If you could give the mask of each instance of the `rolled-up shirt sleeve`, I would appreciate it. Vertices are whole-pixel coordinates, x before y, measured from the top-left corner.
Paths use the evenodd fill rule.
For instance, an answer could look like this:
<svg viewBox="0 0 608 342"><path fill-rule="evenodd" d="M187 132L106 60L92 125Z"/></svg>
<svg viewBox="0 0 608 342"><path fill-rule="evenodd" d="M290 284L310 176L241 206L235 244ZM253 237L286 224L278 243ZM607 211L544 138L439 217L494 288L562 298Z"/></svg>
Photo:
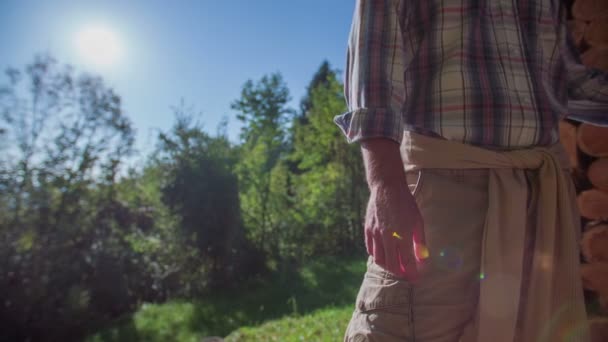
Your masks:
<svg viewBox="0 0 608 342"><path fill-rule="evenodd" d="M579 53L570 34L569 30L565 24L565 17L560 28L560 35L561 49L567 74L567 88L568 94L567 117L579 121L591 123L604 126L608 126L608 73L598 69L586 66L582 64Z"/></svg>
<svg viewBox="0 0 608 342"><path fill-rule="evenodd" d="M403 136L404 123L402 114L405 100L404 73L408 59L405 55L402 27L404 13L403 0L357 0L349 37L344 84L344 93L348 111L335 117L334 121L340 128L350 143L370 138L388 138L400 143Z"/></svg>

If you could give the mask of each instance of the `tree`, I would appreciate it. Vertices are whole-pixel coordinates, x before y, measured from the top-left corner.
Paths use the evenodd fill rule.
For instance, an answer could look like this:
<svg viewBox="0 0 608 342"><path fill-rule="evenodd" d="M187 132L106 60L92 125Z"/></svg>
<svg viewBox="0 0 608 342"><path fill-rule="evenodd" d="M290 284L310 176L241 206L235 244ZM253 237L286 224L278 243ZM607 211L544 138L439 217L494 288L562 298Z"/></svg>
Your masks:
<svg viewBox="0 0 608 342"><path fill-rule="evenodd" d="M224 271L228 270L230 265L229 258L236 241L243 236L238 194L238 181L233 169L236 162L235 153L226 136L212 137L203 131L199 124L194 122L192 116L182 107L176 109L176 122L171 132L159 134L158 163L162 171L162 201L178 218L180 228L187 241L195 245L203 256L211 260L211 280L216 281L225 278Z"/></svg>
<svg viewBox="0 0 608 342"><path fill-rule="evenodd" d="M307 112L311 109L312 105L311 95L314 89L320 86L329 86L329 80L333 77L335 77L335 71L331 69L330 63L326 60L324 60L314 75L311 81L307 87L306 92L300 103L300 118L306 118Z"/></svg>
<svg viewBox="0 0 608 342"><path fill-rule="evenodd" d="M323 63L311 82L307 96L308 107L306 113L306 120L297 120L293 127L294 136L293 147L290 157L291 162L298 166L294 176L293 185L297 206L296 221L301 230L298 239L309 243L308 253L331 253L352 252L362 245L362 231L361 227L365 200L367 194L360 152L358 146L348 144L332 120L333 116L346 111L342 85L337 79L337 72L331 70L327 63Z"/></svg>
<svg viewBox="0 0 608 342"><path fill-rule="evenodd" d="M0 291L4 305L0 309L1 330L17 339L39 339L43 336L52 339L61 339L57 332L67 333L66 324L78 324L87 319L87 311L91 306L105 305L97 301L95 266L105 260L125 260L126 253L116 254L116 246L120 245L125 232L133 227L133 212L120 204L115 197L114 186L121 164L130 153L134 137L130 121L123 113L120 97L111 89L106 87L101 78L86 74L76 74L72 68L61 66L50 56L39 56L23 70L11 69L6 71L7 83L0 88L0 126L3 152L0 157L0 258L2 265L0 275ZM128 306L130 301L123 300L121 305ZM73 331L76 337L79 329Z"/></svg>
<svg viewBox="0 0 608 342"><path fill-rule="evenodd" d="M243 124L241 135L242 142L237 172L239 179L241 209L249 236L255 241L260 249L277 254L279 246L278 230L284 220L285 213L284 208L286 201L284 183L278 181L279 174L283 173L282 166L285 157L287 138L287 130L285 126L293 111L286 106L290 98L288 89L279 73L265 76L255 84L250 80L244 84L241 94L241 98L234 101L231 107L238 112L237 117Z"/></svg>

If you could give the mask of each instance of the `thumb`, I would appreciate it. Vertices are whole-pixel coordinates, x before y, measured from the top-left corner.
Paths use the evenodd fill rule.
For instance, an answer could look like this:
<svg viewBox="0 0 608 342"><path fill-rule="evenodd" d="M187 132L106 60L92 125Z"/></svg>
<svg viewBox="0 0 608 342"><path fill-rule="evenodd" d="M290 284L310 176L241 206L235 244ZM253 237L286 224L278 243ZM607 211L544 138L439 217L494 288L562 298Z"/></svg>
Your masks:
<svg viewBox="0 0 608 342"><path fill-rule="evenodd" d="M397 249L398 261L400 270L402 275L406 277L410 281L418 279L418 266L414 260L415 257L410 247L409 252L407 248L402 247Z"/></svg>
<svg viewBox="0 0 608 342"><path fill-rule="evenodd" d="M418 262L422 262L430 257L430 252L428 248L426 243L426 239L424 229L424 225L423 221L420 217L413 226L412 233L413 247L415 256Z"/></svg>

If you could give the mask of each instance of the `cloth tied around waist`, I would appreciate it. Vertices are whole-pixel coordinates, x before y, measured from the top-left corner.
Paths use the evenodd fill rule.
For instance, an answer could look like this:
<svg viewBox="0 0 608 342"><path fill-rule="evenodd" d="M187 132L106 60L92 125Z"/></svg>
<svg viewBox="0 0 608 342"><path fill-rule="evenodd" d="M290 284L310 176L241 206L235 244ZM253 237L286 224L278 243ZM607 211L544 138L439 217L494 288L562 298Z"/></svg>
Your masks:
<svg viewBox="0 0 608 342"><path fill-rule="evenodd" d="M405 170L412 171L428 168L443 169L489 169L488 196L489 200L482 241L480 294L476 316L462 338L463 342L486 342L589 341L580 270L579 255L580 222L573 198L575 194L572 183L567 174L567 159L560 145L508 151L496 151L456 142L434 138L406 131L400 148ZM534 229L535 238L530 260L525 260L528 188L525 178L525 170L535 170L538 174L539 190L535 226L527 228ZM522 285L527 291L526 302L520 301ZM529 263L528 274L524 274L524 262Z"/></svg>

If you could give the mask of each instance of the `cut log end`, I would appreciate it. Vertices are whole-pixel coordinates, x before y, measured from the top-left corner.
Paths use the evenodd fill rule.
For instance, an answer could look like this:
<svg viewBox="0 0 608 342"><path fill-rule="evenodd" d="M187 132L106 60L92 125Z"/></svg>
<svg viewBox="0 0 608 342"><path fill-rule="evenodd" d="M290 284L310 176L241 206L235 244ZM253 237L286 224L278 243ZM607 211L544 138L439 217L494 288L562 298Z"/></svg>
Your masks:
<svg viewBox="0 0 608 342"><path fill-rule="evenodd" d="M604 300L608 299L608 263L591 263L581 265L581 274L583 282L583 286L587 289L595 292Z"/></svg>
<svg viewBox="0 0 608 342"><path fill-rule="evenodd" d="M594 161L589 167L587 173L588 178L590 182L594 187L604 191L608 191L608 158L601 158Z"/></svg>
<svg viewBox="0 0 608 342"><path fill-rule="evenodd" d="M582 216L591 220L595 220L602 221L608 220L608 192L601 191L596 189L591 189L580 193L577 199L579 209Z"/></svg>
<svg viewBox="0 0 608 342"><path fill-rule="evenodd" d="M608 157L608 127L603 127L585 123L579 126L577 132L577 139L579 148L588 155L596 157Z"/></svg>
<svg viewBox="0 0 608 342"><path fill-rule="evenodd" d="M586 261L591 262L608 262L608 224L601 224L589 229L584 233L581 243L582 251Z"/></svg>
<svg viewBox="0 0 608 342"><path fill-rule="evenodd" d="M608 318L594 318L589 321L589 326L590 332L591 342L604 342L608 341Z"/></svg>
<svg viewBox="0 0 608 342"><path fill-rule="evenodd" d="M608 18L608 1L602 0L576 0L573 5L572 10L573 17L577 19L582 20L589 21L597 19L604 19Z"/></svg>

